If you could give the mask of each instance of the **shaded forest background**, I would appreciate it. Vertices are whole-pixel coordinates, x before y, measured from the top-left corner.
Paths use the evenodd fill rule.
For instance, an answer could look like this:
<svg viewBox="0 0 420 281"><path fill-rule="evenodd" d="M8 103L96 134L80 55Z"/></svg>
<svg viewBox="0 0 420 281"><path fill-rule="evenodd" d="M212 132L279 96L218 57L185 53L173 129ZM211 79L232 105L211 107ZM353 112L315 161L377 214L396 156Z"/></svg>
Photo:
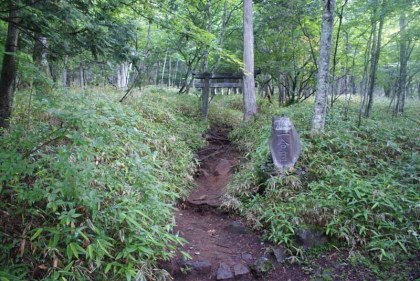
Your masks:
<svg viewBox="0 0 420 281"><path fill-rule="evenodd" d="M178 87L181 94L187 92L192 86L192 72L220 72L237 71L242 68L242 1L221 1L97 1L5 1L2 5L2 19L1 38L5 47L7 26L16 25L19 69L14 86L21 89L31 87L42 94L55 85L70 87L109 86L125 90L152 84ZM373 1L338 1L336 5L331 63L330 106L341 96L348 94L358 94L363 96L362 106L363 116L369 116L373 101L373 93L391 98L391 108L398 114L403 112L406 96L419 95L419 50L416 46L419 34L418 22L419 8L417 1ZM263 73L258 78L260 92L270 99L276 93L279 104L286 105L304 101L315 93L319 54L320 26L322 19L322 1L255 1L254 6L255 65Z"/></svg>

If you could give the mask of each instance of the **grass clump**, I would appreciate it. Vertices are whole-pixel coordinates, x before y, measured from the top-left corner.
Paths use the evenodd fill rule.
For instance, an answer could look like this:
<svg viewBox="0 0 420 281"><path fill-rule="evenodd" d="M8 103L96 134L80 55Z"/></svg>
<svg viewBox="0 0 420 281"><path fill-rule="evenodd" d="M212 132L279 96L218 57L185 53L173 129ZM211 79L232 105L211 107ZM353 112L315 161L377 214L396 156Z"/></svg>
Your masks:
<svg viewBox="0 0 420 281"><path fill-rule="evenodd" d="M0 240L2 244L0 252L0 280L50 279L55 280L129 280L164 279L169 277L166 272L155 269L159 260L168 259L175 247L184 240L172 233L172 211L174 201L188 190L195 165L192 161L194 150L201 146L201 135L207 127L194 119L188 97L184 97L186 104L183 110L168 110L179 99L170 93L148 94L132 98L125 104L120 104L116 95L96 91L80 93L76 92L57 93L41 98L34 97L30 108L28 95L20 95L12 128L0 138Z"/></svg>
<svg viewBox="0 0 420 281"><path fill-rule="evenodd" d="M287 108L276 108L262 104L261 113L253 122L239 127L232 132L231 137L246 154L248 162L244 163L228 188L225 206L238 210L257 228L264 229L268 239L278 244L283 244L292 248L297 246L294 238L297 230L308 226L318 228L332 239L336 239L344 242L353 249L360 249L369 257L384 262L394 262L416 254L420 250L419 231L420 227L419 204L420 168L418 128L419 113L414 107L408 108L405 117L393 118L386 111L386 103L377 103L372 119L365 120L360 128L356 128L357 104L351 104L349 115L355 119L347 119L344 115L344 104L339 104L329 113L325 133L315 137L311 136L309 127L312 114L312 104L293 105ZM268 141L271 134L271 116L282 114L291 118L301 137L303 144L303 151L294 171L289 171L280 176L272 175L273 167L269 157Z"/></svg>

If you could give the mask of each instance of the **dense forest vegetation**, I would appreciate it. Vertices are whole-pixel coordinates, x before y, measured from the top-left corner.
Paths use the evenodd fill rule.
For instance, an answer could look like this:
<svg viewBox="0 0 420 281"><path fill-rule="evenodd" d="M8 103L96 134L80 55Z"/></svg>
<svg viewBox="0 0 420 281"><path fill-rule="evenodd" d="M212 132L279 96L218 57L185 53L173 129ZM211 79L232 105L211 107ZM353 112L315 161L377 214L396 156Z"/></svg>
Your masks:
<svg viewBox="0 0 420 281"><path fill-rule="evenodd" d="M174 231L173 209L194 188L193 179L200 164L195 158L195 152L206 144L202 136L212 126L228 128L230 141L236 145L243 156L224 197L223 209L240 216L268 242L288 248L288 262L307 265L309 256L332 250L348 251L348 261L366 270L374 280L414 280L420 276L417 270L420 246L420 109L420 2L416 0L322 0L317 1L249 0L161 0L5 0L0 3L0 195L0 280L170 280L169 273L159 266L160 262L172 258L178 245L187 242ZM302 139L302 154L295 168L274 175L268 144L271 132L271 117L283 114L291 118ZM242 73L244 87L232 89L211 88L208 119L202 120L202 91L194 86L196 73ZM293 237L302 226L314 228L328 237L330 243L312 251L299 246Z"/></svg>

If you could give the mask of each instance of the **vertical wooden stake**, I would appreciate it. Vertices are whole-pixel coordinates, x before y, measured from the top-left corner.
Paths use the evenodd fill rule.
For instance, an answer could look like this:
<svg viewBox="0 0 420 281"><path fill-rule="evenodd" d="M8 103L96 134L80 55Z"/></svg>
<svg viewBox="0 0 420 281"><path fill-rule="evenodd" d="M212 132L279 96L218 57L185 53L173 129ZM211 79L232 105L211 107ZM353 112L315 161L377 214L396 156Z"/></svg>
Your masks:
<svg viewBox="0 0 420 281"><path fill-rule="evenodd" d="M205 75L203 89L203 98L202 113L202 117L203 121L207 121L208 109L209 89L210 91L209 75L206 73Z"/></svg>

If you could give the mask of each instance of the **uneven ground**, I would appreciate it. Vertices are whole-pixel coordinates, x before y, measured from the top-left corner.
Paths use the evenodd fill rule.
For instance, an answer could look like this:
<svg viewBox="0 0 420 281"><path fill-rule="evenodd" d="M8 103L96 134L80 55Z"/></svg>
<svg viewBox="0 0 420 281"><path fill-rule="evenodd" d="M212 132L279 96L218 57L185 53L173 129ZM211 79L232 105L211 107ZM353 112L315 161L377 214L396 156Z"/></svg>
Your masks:
<svg viewBox="0 0 420 281"><path fill-rule="evenodd" d="M246 227L237 216L223 212L219 209L225 189L233 173L235 165L239 162L240 155L227 139L227 132L222 129L213 129L205 136L209 145L199 151L198 155L201 165L201 170L196 178L197 188L193 190L185 202L181 204L175 213L176 225L175 231L188 241L171 261L163 265L176 280L183 281L228 280L294 280L298 281L309 280L377 280L370 272L363 268L352 266L347 262L348 252L335 250L320 256L310 262L305 262L299 265L293 265L284 262L287 257L282 248L276 247L263 242L258 235ZM188 253L192 259L187 261L181 256L181 251ZM267 274L262 272L267 269Z"/></svg>

